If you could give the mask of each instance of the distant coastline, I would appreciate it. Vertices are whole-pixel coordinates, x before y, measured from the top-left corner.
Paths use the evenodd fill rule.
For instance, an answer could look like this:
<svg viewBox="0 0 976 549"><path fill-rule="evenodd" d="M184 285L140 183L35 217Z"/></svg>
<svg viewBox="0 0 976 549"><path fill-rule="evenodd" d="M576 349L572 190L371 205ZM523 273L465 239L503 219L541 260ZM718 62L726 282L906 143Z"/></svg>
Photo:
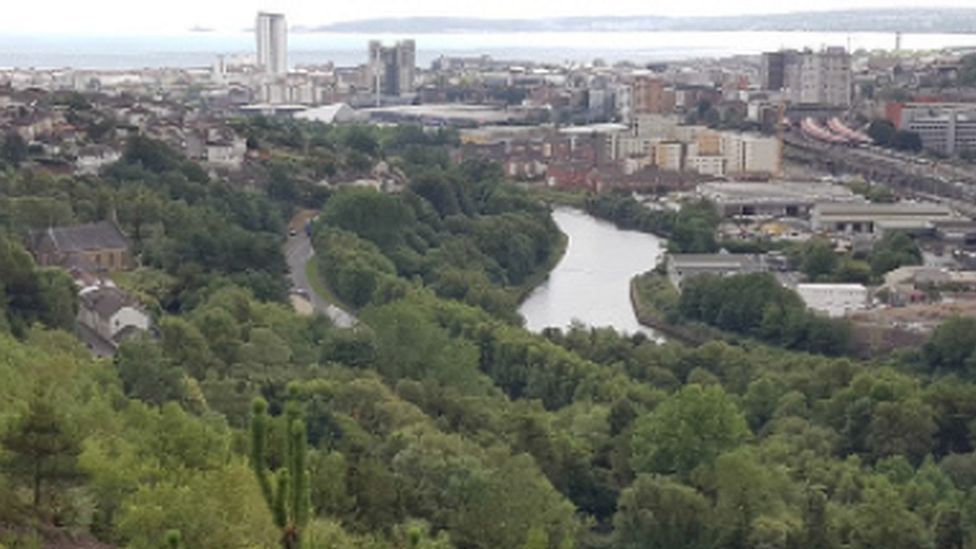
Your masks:
<svg viewBox="0 0 976 549"><path fill-rule="evenodd" d="M299 33L408 33L412 34L550 32L718 31L846 32L889 32L959 34L976 33L976 9L960 8L909 8L901 9L839 10L708 17L669 17L638 15L628 16L564 17L545 19L492 19L453 17L376 18L341 22L316 26L294 26L291 31Z"/></svg>

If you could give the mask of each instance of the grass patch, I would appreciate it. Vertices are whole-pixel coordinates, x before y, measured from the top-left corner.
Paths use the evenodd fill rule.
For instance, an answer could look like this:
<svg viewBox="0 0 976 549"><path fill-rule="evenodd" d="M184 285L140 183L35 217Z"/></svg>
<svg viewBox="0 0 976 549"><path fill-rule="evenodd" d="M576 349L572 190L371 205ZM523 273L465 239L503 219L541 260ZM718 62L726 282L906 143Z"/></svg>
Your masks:
<svg viewBox="0 0 976 549"><path fill-rule="evenodd" d="M550 204L573 207L581 209L585 206L586 199L588 192L584 190L576 190L558 189L547 187L531 187L527 190L529 195L539 200Z"/></svg>
<svg viewBox="0 0 976 549"><path fill-rule="evenodd" d="M321 298L327 302L340 308L347 312L349 312L353 310L335 295L324 278L320 276L317 263L317 259L314 257L306 263L306 275L311 289Z"/></svg>
<svg viewBox="0 0 976 549"><path fill-rule="evenodd" d="M551 272L563 257L567 251L569 239L568 236L560 231L558 244L551 251L544 265L540 266L534 273L527 277L523 283L518 286L511 288L514 294L517 302L521 303L537 287L547 280Z"/></svg>
<svg viewBox="0 0 976 549"><path fill-rule="evenodd" d="M678 291L667 277L654 271L650 271L633 278L635 297L635 311L639 317L650 314L672 322L676 319L680 295Z"/></svg>

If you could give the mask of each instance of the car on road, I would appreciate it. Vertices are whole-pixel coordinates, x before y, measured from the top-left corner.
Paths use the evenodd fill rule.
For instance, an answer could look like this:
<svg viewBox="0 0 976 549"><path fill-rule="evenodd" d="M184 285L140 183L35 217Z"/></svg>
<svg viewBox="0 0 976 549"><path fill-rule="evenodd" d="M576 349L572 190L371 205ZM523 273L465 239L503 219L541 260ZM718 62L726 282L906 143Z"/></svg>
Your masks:
<svg viewBox="0 0 976 549"><path fill-rule="evenodd" d="M292 228L290 229L289 230L289 236L292 237L293 237L297 235L297 233L296 229Z"/></svg>
<svg viewBox="0 0 976 549"><path fill-rule="evenodd" d="M299 296L306 299L310 299L310 296L309 291L303 288L293 288L291 291L292 294Z"/></svg>

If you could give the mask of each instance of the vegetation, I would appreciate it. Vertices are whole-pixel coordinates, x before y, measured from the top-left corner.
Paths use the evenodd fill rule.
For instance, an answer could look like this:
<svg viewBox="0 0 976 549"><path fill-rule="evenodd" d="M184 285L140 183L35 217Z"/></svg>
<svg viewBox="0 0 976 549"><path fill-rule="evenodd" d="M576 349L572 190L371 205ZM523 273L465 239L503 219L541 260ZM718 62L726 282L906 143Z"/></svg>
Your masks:
<svg viewBox="0 0 976 549"><path fill-rule="evenodd" d="M922 261L922 253L916 242L905 233L896 231L889 233L875 242L870 252L866 254L838 253L827 239L815 238L795 247L788 251L791 261L811 282L879 283L886 273L902 266L919 265Z"/></svg>
<svg viewBox="0 0 976 549"><path fill-rule="evenodd" d="M902 151L919 152L922 150L922 143L920 135L916 132L908 130L898 130L889 120L873 120L868 128L867 132L876 145Z"/></svg>
<svg viewBox="0 0 976 549"><path fill-rule="evenodd" d="M684 282L677 310L680 318L704 323L718 328L759 338L787 348L827 354L842 354L849 351L850 327L842 321L827 319L809 311L796 293L784 287L770 274L747 274L722 278L709 275L695 277Z"/></svg>
<svg viewBox="0 0 976 549"><path fill-rule="evenodd" d="M718 245L715 239L716 229L720 221L720 217L712 204L704 200L684 204L679 211L648 209L628 194L602 193L588 197L584 209L593 216L611 221L621 228L652 233L669 239L668 246L671 253L709 253L718 251Z"/></svg>
<svg viewBox="0 0 976 549"><path fill-rule="evenodd" d="M840 349L832 325L819 324L796 306L796 297L760 276L694 282L680 298L659 296L680 314L748 335L736 344L712 341L694 348L581 327L534 334L519 327L511 301L501 300L545 265L559 240L546 209L527 194L503 184L491 166L440 164L443 136L364 129L327 130L314 125L256 120L239 126L269 160L291 158L296 182L330 153L337 171L382 158L411 179L396 196L358 189L329 192L314 233L321 271L339 295L358 306L359 326L342 330L321 317L299 317L280 301L280 220L311 196L265 185L247 192L208 178L154 141L133 145L127 158L98 178L62 180L23 169L3 175L1 200L34 210L0 208L12 244L46 214L65 222L104 219L113 204L147 267L122 279L159 303L156 335L124 342L113 360L95 360L56 322L46 322L35 306L14 306L10 285L43 278L18 247L8 243L0 269L7 303L0 338L0 543L12 547L49 544L134 547L518 548L623 547L777 548L964 547L974 540L976 384L971 383L972 326L965 319L947 323L925 349L877 363L823 355ZM685 215L689 247L699 246L708 211L693 205ZM756 338L818 354L760 345Z"/></svg>

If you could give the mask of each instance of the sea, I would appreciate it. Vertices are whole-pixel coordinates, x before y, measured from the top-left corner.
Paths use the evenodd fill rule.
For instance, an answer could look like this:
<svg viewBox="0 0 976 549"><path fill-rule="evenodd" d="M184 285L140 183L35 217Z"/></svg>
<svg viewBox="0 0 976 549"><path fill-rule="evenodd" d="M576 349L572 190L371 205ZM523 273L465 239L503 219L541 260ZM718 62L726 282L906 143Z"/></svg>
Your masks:
<svg viewBox="0 0 976 549"><path fill-rule="evenodd" d="M418 65L425 66L440 56L473 56L486 54L496 59L519 61L588 62L598 59L611 63L621 61L643 63L723 57L787 48L820 48L826 46L844 46L852 50L894 50L897 39L893 33L779 32L668 32L604 32L456 33L405 35L341 33L290 33L289 38L289 62L292 67L332 62L339 66L354 66L365 62L367 42L372 39L391 41L406 38L416 39ZM125 36L46 36L10 34L0 35L0 68L35 68L126 69L172 67L210 67L219 55L249 55L255 50L254 39L251 33L186 32L182 34ZM934 34L906 34L901 37L901 48L908 50L937 50L950 47L976 47L976 34Z"/></svg>

